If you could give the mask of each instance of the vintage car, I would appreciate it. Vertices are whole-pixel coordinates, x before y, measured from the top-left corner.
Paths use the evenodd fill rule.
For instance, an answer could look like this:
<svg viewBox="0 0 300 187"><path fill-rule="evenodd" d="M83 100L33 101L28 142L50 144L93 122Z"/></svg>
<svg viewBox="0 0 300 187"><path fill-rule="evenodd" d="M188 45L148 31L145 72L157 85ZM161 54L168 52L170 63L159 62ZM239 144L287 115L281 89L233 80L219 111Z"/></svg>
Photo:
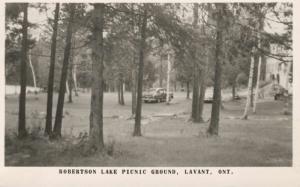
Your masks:
<svg viewBox="0 0 300 187"><path fill-rule="evenodd" d="M288 94L287 90L285 90L282 86L278 84L274 84L273 86L272 84L271 93L274 97L274 100L279 100L283 98L288 96Z"/></svg>
<svg viewBox="0 0 300 187"><path fill-rule="evenodd" d="M164 88L152 88L143 93L142 99L145 103L152 102L165 102L167 99L167 90ZM169 100L173 99L174 98L174 94L171 92L169 92Z"/></svg>

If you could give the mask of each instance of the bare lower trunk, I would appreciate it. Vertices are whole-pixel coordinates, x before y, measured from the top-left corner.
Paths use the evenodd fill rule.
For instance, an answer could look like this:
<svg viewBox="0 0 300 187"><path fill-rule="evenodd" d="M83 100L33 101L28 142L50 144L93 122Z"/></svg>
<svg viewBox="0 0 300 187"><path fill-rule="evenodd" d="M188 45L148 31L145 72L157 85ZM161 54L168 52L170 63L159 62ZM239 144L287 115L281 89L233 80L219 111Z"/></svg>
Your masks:
<svg viewBox="0 0 300 187"><path fill-rule="evenodd" d="M206 87L205 80L206 74L205 70L202 70L201 73L200 87L199 102L199 120L200 122L204 122L203 117L204 102L205 96Z"/></svg>
<svg viewBox="0 0 300 187"><path fill-rule="evenodd" d="M163 68L163 58L161 53L160 56L160 72L159 76L160 74L159 79L159 86L162 87L163 85L163 73L164 75Z"/></svg>
<svg viewBox="0 0 300 187"><path fill-rule="evenodd" d="M144 58L144 54L146 38L146 33L147 27L146 29L147 23L147 4L144 4L144 11L142 20L141 29L140 33L141 33L140 43L139 56L138 75L137 95L137 104L136 109L135 124L134 129L133 136L141 136L141 122L142 102L142 90L143 78Z"/></svg>
<svg viewBox="0 0 300 187"><path fill-rule="evenodd" d="M32 74L33 80L34 92L37 93L37 90L36 77L34 69L32 62L31 56L31 52L29 48L29 56L28 54L29 63Z"/></svg>
<svg viewBox="0 0 300 187"><path fill-rule="evenodd" d="M77 77L77 67L74 63L73 68L73 78L74 88L75 96L79 96L78 92Z"/></svg>
<svg viewBox="0 0 300 187"><path fill-rule="evenodd" d="M72 31L72 27L74 16L75 8L75 4L70 4L70 16L68 25L67 30L66 40L66 44L64 52L64 57L62 70L61 74L60 87L57 105L56 115L55 120L53 132L53 138L57 138L61 137L62 121L63 116L64 100L66 88L66 83L68 72L68 67L70 55L71 45Z"/></svg>
<svg viewBox="0 0 300 187"><path fill-rule="evenodd" d="M258 101L259 87L260 78L261 70L261 61L262 59L260 54L258 57L259 58L258 61L257 77L256 81L255 96L254 100L253 113L256 113L257 99ZM261 48L260 34L258 34L258 48Z"/></svg>
<svg viewBox="0 0 300 187"><path fill-rule="evenodd" d="M102 150L104 146L103 133L103 93L104 83L103 72L104 68L103 61L103 36L104 16L104 12L105 8L103 3L93 4L94 10L92 13L92 18L93 26L92 33L94 37L92 47L92 75L93 79L92 84L91 99L90 122L90 133L89 137L90 145L92 149L97 151Z"/></svg>
<svg viewBox="0 0 300 187"><path fill-rule="evenodd" d="M59 3L56 3L55 13L54 20L53 33L51 41L51 50L50 65L48 81L47 98L47 113L46 118L45 135L50 135L52 131L52 113L53 99L53 95L54 75L55 64L56 50L56 46L57 30L59 14Z"/></svg>
<svg viewBox="0 0 300 187"><path fill-rule="evenodd" d="M68 96L70 91L69 88L69 84L67 79L66 81L66 92Z"/></svg>
<svg viewBox="0 0 300 187"><path fill-rule="evenodd" d="M19 138L23 138L27 136L26 125L26 94L27 74L27 59L28 45L27 41L28 29L28 3L24 3L22 9L23 7L23 13L22 32L22 46L21 53L22 51L21 67L20 74L21 72L20 79L20 84L21 88L19 98L19 105L18 132L18 136Z"/></svg>
<svg viewBox="0 0 300 187"><path fill-rule="evenodd" d="M219 125L220 108L221 102L221 88L222 68L221 57L223 41L223 34L222 32L223 28L221 28L222 16L223 18L222 12L226 10L226 5L224 4L216 4L217 10L218 10L217 19L217 27L216 40L215 59L216 63L215 64L214 87L213 96L213 102L212 107L210 124L207 132L208 132L209 135L218 135Z"/></svg>
<svg viewBox="0 0 300 187"><path fill-rule="evenodd" d="M233 82L232 87L232 100L235 100L236 94L236 82Z"/></svg>
<svg viewBox="0 0 300 187"><path fill-rule="evenodd" d="M73 87L72 80L73 79L69 79L69 81L67 81L69 89L68 102L69 103L73 103L72 94Z"/></svg>
<svg viewBox="0 0 300 187"><path fill-rule="evenodd" d="M186 99L190 99L190 87L189 89L190 85L189 87L190 82L188 80L186 83L186 88L187 92L186 90L187 96L186 94Z"/></svg>
<svg viewBox="0 0 300 187"><path fill-rule="evenodd" d="M136 73L135 68L133 68L132 73L132 84L131 88L132 96L132 116L136 115L135 114L136 108Z"/></svg>
<svg viewBox="0 0 300 187"><path fill-rule="evenodd" d="M120 105L125 105L124 98L124 84L122 78L120 81Z"/></svg>
<svg viewBox="0 0 300 187"><path fill-rule="evenodd" d="M170 78L171 64L170 59L170 55L168 52L168 65L167 69L168 67L167 72L167 93L166 100L167 98L166 104L168 105L170 101L170 93L169 95L170 91Z"/></svg>
<svg viewBox="0 0 300 187"><path fill-rule="evenodd" d="M250 107L253 107L254 105L254 83L253 85L254 80L252 80L252 84L250 98ZM254 75L254 72L253 73Z"/></svg>
<svg viewBox="0 0 300 187"><path fill-rule="evenodd" d="M196 56L196 50L197 52L196 46L198 45L194 45L192 51L193 49L193 54L192 54L194 70L193 71L193 86L192 105L192 111L191 118L193 122L199 122L199 100L198 102L199 96L199 67L198 62ZM198 19L198 4L196 3L194 3L194 7L193 12L194 15L193 26L194 29L197 29Z"/></svg>
<svg viewBox="0 0 300 187"><path fill-rule="evenodd" d="M242 115L242 119L247 119L248 117L248 111L250 106L251 98L251 88L253 87L252 85L253 79L254 63L254 58L255 57L251 56L251 59L250 70L248 84L248 92L246 104L243 116Z"/></svg>
<svg viewBox="0 0 300 187"><path fill-rule="evenodd" d="M117 80L116 83L116 87L118 100L118 104L121 104L121 100L120 91L120 87L119 83L120 85L119 80Z"/></svg>

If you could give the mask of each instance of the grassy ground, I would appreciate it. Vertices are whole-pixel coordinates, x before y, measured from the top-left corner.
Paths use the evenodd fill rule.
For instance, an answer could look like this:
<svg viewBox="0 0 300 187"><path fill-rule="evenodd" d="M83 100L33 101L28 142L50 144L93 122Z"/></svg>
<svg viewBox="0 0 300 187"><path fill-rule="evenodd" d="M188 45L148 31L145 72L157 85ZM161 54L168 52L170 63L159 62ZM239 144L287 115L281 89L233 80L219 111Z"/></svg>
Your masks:
<svg viewBox="0 0 300 187"><path fill-rule="evenodd" d="M10 95L6 99L6 132L5 165L10 166L292 166L292 116L282 115L284 105L282 101L274 101L269 98L259 101L257 114L251 114L248 121L239 119L243 112L244 100L224 103L225 109L221 110L219 137L207 137L206 133L209 123L194 124L188 121L191 108L191 100L185 100L185 93L175 93L175 98L169 106L164 103L150 104L143 104L142 137L132 137L134 120L129 119L131 115L130 94L125 94L126 106L119 106L116 101L117 97L116 93L106 93L104 104L104 130L106 147L106 152L87 156L84 151L84 144L80 143L86 139L84 135L88 131L90 94L82 94L78 97L74 97L74 104L66 103L63 122L64 139L59 142L51 142L41 136L44 124L46 96L42 94L28 97L27 108L27 125L31 128L32 135L26 140L20 141L15 138L14 132L16 131L18 98ZM210 116L211 104L205 104L204 119L209 120ZM159 116L161 114L166 116Z"/></svg>

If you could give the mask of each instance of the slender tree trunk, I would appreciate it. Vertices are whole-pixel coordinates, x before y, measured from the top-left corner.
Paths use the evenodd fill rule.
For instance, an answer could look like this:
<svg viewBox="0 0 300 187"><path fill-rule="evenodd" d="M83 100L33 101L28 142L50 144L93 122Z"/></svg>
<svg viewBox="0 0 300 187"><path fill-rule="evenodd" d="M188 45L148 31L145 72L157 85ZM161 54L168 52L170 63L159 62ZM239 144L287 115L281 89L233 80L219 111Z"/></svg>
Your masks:
<svg viewBox="0 0 300 187"><path fill-rule="evenodd" d="M72 84L72 79L67 81L69 89L68 102L69 103L73 103L72 96L73 85ZM71 72L71 69L70 70Z"/></svg>
<svg viewBox="0 0 300 187"><path fill-rule="evenodd" d="M254 100L253 113L256 113L257 99L258 101L259 87L260 78L261 68L261 61L262 59L260 53L258 57L259 58L258 61L257 77L256 81L255 96ZM258 48L261 48L261 45L260 34L258 34Z"/></svg>
<svg viewBox="0 0 300 187"><path fill-rule="evenodd" d="M206 87L205 80L206 76L206 72L205 70L201 70L200 76L201 74L200 87L199 102L199 120L200 122L204 122L203 116L204 104L205 95Z"/></svg>
<svg viewBox="0 0 300 187"><path fill-rule="evenodd" d="M204 104L205 95L206 89L206 78L208 70L209 58L209 49L207 45L205 47L206 57L205 61L204 66L200 72L201 79L200 80L200 87L199 104L199 118L200 122L204 122L203 116ZM203 27L203 32L205 35L204 29Z"/></svg>
<svg viewBox="0 0 300 187"><path fill-rule="evenodd" d="M32 62L31 55L31 51L29 48L29 55L28 56L30 68L32 73L33 83L34 88L34 92L37 93L37 90L36 77L34 69Z"/></svg>
<svg viewBox="0 0 300 187"><path fill-rule="evenodd" d="M68 81L69 88L69 92L68 103L73 103L72 95L73 89L73 65L74 61L73 63L74 59L74 49L71 49L71 53L69 63L68 79L67 83ZM73 43L73 48L75 48L75 37L73 37L73 41L72 43L72 38L71 41L71 46L72 44Z"/></svg>
<svg viewBox="0 0 300 187"><path fill-rule="evenodd" d="M66 92L68 96L69 94L69 90L70 92L69 88L69 84L67 79L66 82Z"/></svg>
<svg viewBox="0 0 300 187"><path fill-rule="evenodd" d="M75 64L73 64L73 78L74 88L75 96L79 96L78 92L77 77L77 65Z"/></svg>
<svg viewBox="0 0 300 187"><path fill-rule="evenodd" d="M187 92L186 99L190 99L190 87L189 89L190 85L189 87L190 82L188 80L186 83L186 88L187 90L186 94Z"/></svg>
<svg viewBox="0 0 300 187"><path fill-rule="evenodd" d="M235 80L232 84L232 100L235 100L236 94L236 82Z"/></svg>
<svg viewBox="0 0 300 187"><path fill-rule="evenodd" d="M104 13L105 7L103 3L95 3L94 6L94 10L92 14L93 29L92 32L93 36L92 53L92 88L91 99L90 122L90 134L89 139L91 148L98 150L102 150L104 146L103 133L103 88L104 84L103 69L104 71L103 57L104 53L103 42Z"/></svg>
<svg viewBox="0 0 300 187"><path fill-rule="evenodd" d="M28 45L27 41L28 33L28 3L24 3L23 6L23 13L22 32L22 50L21 48L22 53L21 66L20 85L21 87L19 99L19 107L18 136L21 139L27 136L26 125L26 94L27 74L27 59Z"/></svg>
<svg viewBox="0 0 300 187"><path fill-rule="evenodd" d="M250 106L251 98L251 88L253 87L252 84L253 80L254 64L254 58L255 57L251 56L251 59L250 70L248 84L248 92L246 104L243 116L242 115L242 119L245 119L245 121L248 117L248 111ZM251 55L253 55L252 53Z"/></svg>
<svg viewBox="0 0 300 187"><path fill-rule="evenodd" d="M137 95L137 102L136 109L135 124L134 129L133 136L141 136L141 126L142 98L143 75L144 61L144 54L146 38L147 22L147 6L148 5L144 4L144 11L142 21L141 29L140 33L141 33L140 43L139 56L138 75Z"/></svg>
<svg viewBox="0 0 300 187"><path fill-rule="evenodd" d="M168 52L168 65L167 69L168 67L167 72L167 92L166 101L167 99L166 104L168 105L170 101L170 93L169 95L170 91L170 78L171 64L170 59L170 55Z"/></svg>
<svg viewBox="0 0 300 187"><path fill-rule="evenodd" d="M196 55L196 50L197 52L196 46L198 45L194 44L192 54L194 70L193 73L193 86L192 105L192 111L191 118L193 122L198 122L200 121L199 116L199 81L199 67ZM198 3L194 3L193 13L194 17L193 24L193 28L196 29L198 28L198 16L199 18L198 11Z"/></svg>
<svg viewBox="0 0 300 187"><path fill-rule="evenodd" d="M125 105L124 98L124 89L123 84L124 86L123 79L120 79L120 103L121 105Z"/></svg>
<svg viewBox="0 0 300 187"><path fill-rule="evenodd" d="M222 21L223 14L223 10L224 12L226 8L226 4L221 3L223 4L216 4L217 10L218 10L217 17L217 28L216 39L215 60L216 61L215 66L214 87L213 96L213 102L212 107L210 124L207 132L211 135L218 135L219 124L219 120L221 101L221 90L222 70L221 57L222 53L221 51L223 43L223 34L222 30L225 29L221 27L221 24L223 24L223 19Z"/></svg>
<svg viewBox="0 0 300 187"><path fill-rule="evenodd" d="M133 14L131 18L131 27L133 35L132 38L132 44L134 48L132 52L132 65L131 78L132 78L131 82L131 86L132 102L132 117L136 116L135 115L136 110L136 106L137 94L136 95L137 89L136 87L137 83L137 67L136 62L135 39L135 34L136 36L135 29L135 15ZM131 11L134 12L134 4L131 4Z"/></svg>
<svg viewBox="0 0 300 187"><path fill-rule="evenodd" d="M160 52L160 72L159 76L160 74L159 79L159 85L162 89L163 85L163 73L164 75L163 70L163 61L162 52ZM163 48L163 43L162 46Z"/></svg>
<svg viewBox="0 0 300 187"><path fill-rule="evenodd" d="M66 81L68 73L68 66L70 55L71 46L72 30L72 25L74 20L75 4L70 4L70 14L69 21L67 29L66 42L66 44L64 52L64 57L62 70L61 75L60 87L57 105L56 115L55 120L53 132L53 138L60 138L61 136L62 121L64 104L64 100L66 88Z"/></svg>
<svg viewBox="0 0 300 187"><path fill-rule="evenodd" d="M135 65L134 67L132 70L132 84L131 88L132 94L132 116L134 116L136 111L136 74ZM135 64L135 62L133 63Z"/></svg>
<svg viewBox="0 0 300 187"><path fill-rule="evenodd" d="M250 107L253 107L254 105L254 83L253 85L254 80L252 80L252 84L250 98ZM252 71L254 71L253 74L255 73L255 69Z"/></svg>
<svg viewBox="0 0 300 187"><path fill-rule="evenodd" d="M51 48L50 65L48 81L47 104L46 124L45 127L45 135L50 135L52 131L52 113L53 99L53 95L54 75L55 63L56 51L56 47L57 29L58 25L59 11L60 7L59 3L56 3L55 13L54 18L53 32L51 44Z"/></svg>

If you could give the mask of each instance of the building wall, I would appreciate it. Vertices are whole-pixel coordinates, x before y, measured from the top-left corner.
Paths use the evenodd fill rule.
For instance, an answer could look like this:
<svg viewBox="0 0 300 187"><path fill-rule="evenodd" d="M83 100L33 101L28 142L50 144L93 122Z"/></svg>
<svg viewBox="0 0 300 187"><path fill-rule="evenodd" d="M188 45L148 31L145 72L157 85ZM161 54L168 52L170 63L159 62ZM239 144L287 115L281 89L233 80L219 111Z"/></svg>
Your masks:
<svg viewBox="0 0 300 187"><path fill-rule="evenodd" d="M272 81L280 85L291 93L292 93L292 83L289 82L290 75L289 75L292 70L291 69L292 62L283 62L279 60L269 57L267 57L266 68L265 80L268 81ZM271 54L286 54L283 50L283 49L275 45L271 45L270 50Z"/></svg>

